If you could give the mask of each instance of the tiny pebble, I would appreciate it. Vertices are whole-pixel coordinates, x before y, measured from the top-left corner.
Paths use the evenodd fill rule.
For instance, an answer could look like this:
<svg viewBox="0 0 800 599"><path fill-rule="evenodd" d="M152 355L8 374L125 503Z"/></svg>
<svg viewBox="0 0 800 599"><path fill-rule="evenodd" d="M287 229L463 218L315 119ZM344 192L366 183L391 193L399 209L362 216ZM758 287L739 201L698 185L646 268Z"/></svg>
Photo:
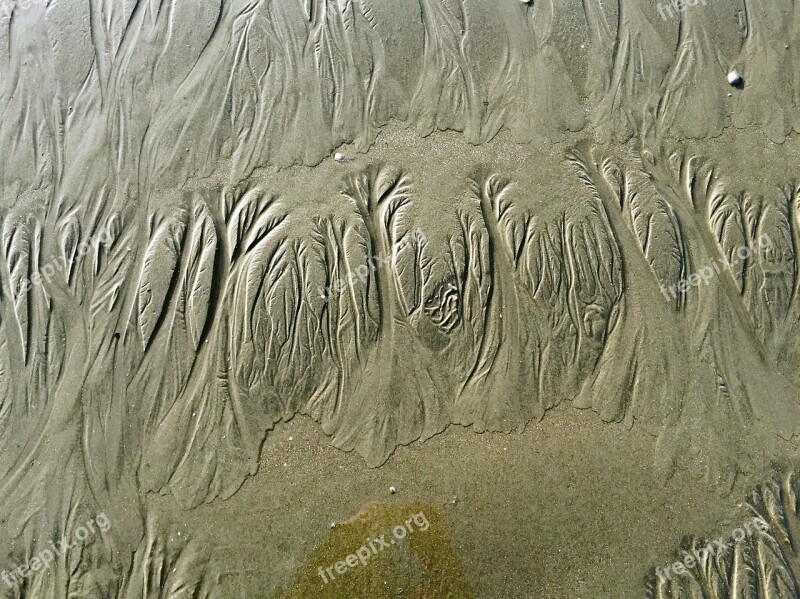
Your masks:
<svg viewBox="0 0 800 599"><path fill-rule="evenodd" d="M336 523L334 522L333 521L330 525L330 526L332 529L336 527Z"/></svg>
<svg viewBox="0 0 800 599"><path fill-rule="evenodd" d="M741 84L742 78L740 74L736 70L732 70L727 74L727 79L729 84L735 86Z"/></svg>
<svg viewBox="0 0 800 599"><path fill-rule="evenodd" d="M334 155L334 160L340 162L344 160L345 158L344 154L340 152L336 152Z"/></svg>
<svg viewBox="0 0 800 599"><path fill-rule="evenodd" d="M395 494L396 492L396 488L394 486L390 486L389 490L391 494Z"/></svg>

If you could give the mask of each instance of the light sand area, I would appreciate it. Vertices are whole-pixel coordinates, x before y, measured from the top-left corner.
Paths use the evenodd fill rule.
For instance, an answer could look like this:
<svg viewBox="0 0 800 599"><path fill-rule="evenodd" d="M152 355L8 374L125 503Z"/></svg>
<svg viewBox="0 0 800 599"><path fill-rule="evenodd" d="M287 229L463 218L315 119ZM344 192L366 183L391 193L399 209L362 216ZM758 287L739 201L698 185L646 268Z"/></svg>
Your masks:
<svg viewBox="0 0 800 599"><path fill-rule="evenodd" d="M643 580L650 566L671 563L670 554L689 533L724 534L737 527L744 515L735 507L753 481L741 477L730 496L723 496L707 485L679 474L666 484L656 478L651 465L655 440L640 430L602 424L595 414L563 405L520 434L477 434L457 426L426 442L399 449L384 467L370 470L355 453L346 454L330 447L318 426L303 416L278 426L265 443L259 472L233 498L183 513L175 509L169 497L158 498L153 504L183 523L188 534L207 533L216 561L232 575L221 580L225 597L271 597L279 587L289 587L315 549L331 534L330 524L347 520L373 501L405 506L414 502L435 506L444 514L453 547L462 564L463 577L479 599L510 598L551 599L613 597L623 599L643 596ZM404 596L394 594L388 588L385 597Z"/></svg>

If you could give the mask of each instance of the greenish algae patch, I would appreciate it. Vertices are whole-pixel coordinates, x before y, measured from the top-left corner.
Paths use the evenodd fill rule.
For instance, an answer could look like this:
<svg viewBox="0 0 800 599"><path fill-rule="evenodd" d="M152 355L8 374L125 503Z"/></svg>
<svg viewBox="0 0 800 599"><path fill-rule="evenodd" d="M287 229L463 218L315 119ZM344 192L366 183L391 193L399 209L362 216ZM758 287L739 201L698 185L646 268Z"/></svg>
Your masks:
<svg viewBox="0 0 800 599"><path fill-rule="evenodd" d="M405 599L471 599L474 595L464 580L461 564L454 552L442 513L434 507L420 503L399 506L376 502L368 504L357 515L333 528L329 537L319 546L290 589L278 593L274 599L365 599L373 597L401 597Z"/></svg>

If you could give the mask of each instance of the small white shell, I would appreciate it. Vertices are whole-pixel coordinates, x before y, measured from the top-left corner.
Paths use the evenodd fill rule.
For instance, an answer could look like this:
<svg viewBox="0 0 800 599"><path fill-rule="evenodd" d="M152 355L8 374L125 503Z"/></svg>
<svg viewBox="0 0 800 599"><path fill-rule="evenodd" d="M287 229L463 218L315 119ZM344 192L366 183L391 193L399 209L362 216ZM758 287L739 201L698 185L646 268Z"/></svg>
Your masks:
<svg viewBox="0 0 800 599"><path fill-rule="evenodd" d="M345 157L343 153L340 152L336 152L334 155L334 160L338 162L344 161Z"/></svg>
<svg viewBox="0 0 800 599"><path fill-rule="evenodd" d="M394 486L390 486L389 491L391 494L395 494L396 492L396 488Z"/></svg>
<svg viewBox="0 0 800 599"><path fill-rule="evenodd" d="M730 71L727 75L727 79L729 84L735 86L741 84L742 78L740 74L735 69Z"/></svg>

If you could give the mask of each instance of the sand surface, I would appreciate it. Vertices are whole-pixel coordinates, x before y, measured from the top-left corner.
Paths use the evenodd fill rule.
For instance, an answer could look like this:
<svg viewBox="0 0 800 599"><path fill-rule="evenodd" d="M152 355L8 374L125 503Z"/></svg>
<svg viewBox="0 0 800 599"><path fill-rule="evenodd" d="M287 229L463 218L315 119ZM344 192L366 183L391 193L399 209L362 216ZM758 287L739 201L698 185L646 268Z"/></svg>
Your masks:
<svg viewBox="0 0 800 599"><path fill-rule="evenodd" d="M0 593L12 599L85 597L133 599L483 598L798 597L800 373L800 6L786 0L707 0L664 4L630 0L266 0L182 1L0 1ZM712 538L734 539L706 558L685 557Z"/></svg>

